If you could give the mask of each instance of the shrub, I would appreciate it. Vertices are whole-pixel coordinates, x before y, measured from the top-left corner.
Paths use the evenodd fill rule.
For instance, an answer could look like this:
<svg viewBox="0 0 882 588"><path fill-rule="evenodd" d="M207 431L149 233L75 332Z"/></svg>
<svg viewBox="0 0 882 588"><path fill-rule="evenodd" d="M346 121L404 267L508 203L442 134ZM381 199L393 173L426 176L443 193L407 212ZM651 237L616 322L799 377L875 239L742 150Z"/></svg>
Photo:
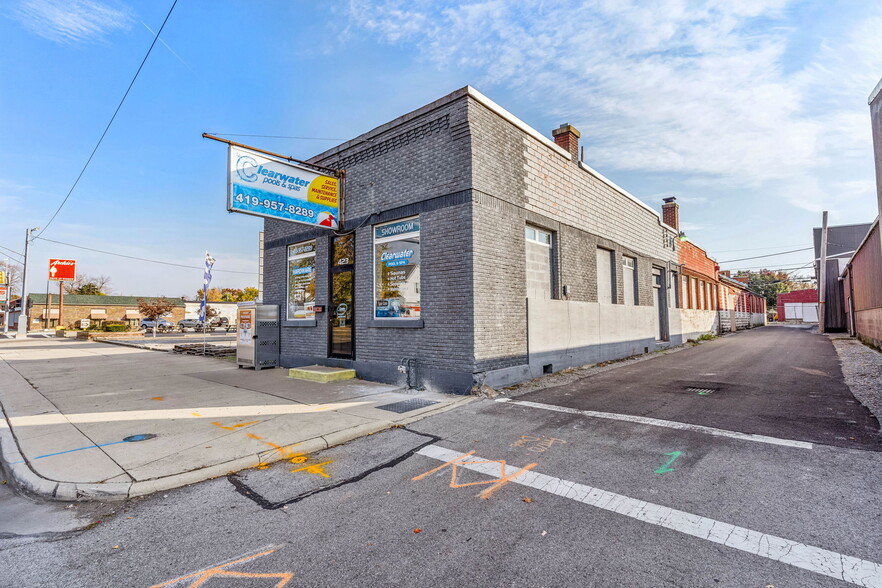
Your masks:
<svg viewBox="0 0 882 588"><path fill-rule="evenodd" d="M128 330L128 324L124 322L108 322L110 321L104 323L103 328L104 332L123 332Z"/></svg>

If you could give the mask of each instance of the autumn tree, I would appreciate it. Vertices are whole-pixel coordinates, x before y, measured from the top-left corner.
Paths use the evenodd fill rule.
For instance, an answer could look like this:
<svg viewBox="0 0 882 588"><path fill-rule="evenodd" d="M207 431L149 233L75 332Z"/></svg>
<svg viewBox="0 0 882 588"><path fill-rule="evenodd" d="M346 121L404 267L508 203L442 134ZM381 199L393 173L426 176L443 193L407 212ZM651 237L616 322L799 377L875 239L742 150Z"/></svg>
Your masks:
<svg viewBox="0 0 882 588"><path fill-rule="evenodd" d="M153 321L153 336L156 337L156 329L159 318L171 313L175 305L163 296L150 301L143 299L138 299L138 305L139 313L146 319Z"/></svg>
<svg viewBox="0 0 882 588"><path fill-rule="evenodd" d="M209 288L207 302L239 302L255 300L259 293L257 288L251 287L247 287L243 289L229 288ZM203 289L198 289L196 299L201 301L203 297Z"/></svg>

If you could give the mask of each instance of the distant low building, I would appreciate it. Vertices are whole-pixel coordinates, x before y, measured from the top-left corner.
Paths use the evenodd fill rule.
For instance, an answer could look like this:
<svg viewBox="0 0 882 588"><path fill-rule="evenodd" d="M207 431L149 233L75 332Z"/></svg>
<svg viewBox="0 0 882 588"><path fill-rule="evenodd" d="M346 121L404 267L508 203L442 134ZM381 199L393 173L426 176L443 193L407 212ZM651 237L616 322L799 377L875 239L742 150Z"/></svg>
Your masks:
<svg viewBox="0 0 882 588"><path fill-rule="evenodd" d="M818 323L818 308L819 294L817 289L803 289L777 295L776 302L777 313L779 322L793 322L814 323Z"/></svg>
<svg viewBox="0 0 882 588"><path fill-rule="evenodd" d="M721 332L733 332L737 330L746 329L765 325L767 321L766 299L759 294L750 290L745 282L730 276L728 270L719 274L720 283L718 304L720 311L720 324Z"/></svg>
<svg viewBox="0 0 882 588"><path fill-rule="evenodd" d="M208 302L208 306L216 311L218 317L227 318L230 324L235 324L236 322L238 303L234 302ZM185 314L185 318L190 319L198 319L200 310L201 302L186 301L185 304L186 309Z"/></svg>
<svg viewBox="0 0 882 588"><path fill-rule="evenodd" d="M29 297L31 304L29 329L50 329L62 326L69 328L78 328L84 318L92 324L96 323L100 325L108 321L128 323L130 327L138 328L141 318L138 308L138 301L142 299L151 302L156 301L158 297L118 296L80 295L64 295L62 325L59 321L59 299L57 295L51 296L51 300L45 293L39 294L31 293ZM185 302L180 298L167 298L175 306L166 319L175 322L183 319L185 314Z"/></svg>

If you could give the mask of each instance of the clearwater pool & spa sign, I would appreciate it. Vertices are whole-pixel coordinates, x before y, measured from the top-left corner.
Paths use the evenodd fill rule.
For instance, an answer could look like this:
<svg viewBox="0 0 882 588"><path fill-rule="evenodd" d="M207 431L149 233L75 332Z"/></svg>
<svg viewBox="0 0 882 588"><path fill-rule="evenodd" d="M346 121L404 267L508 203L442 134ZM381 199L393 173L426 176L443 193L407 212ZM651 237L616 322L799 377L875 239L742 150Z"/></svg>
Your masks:
<svg viewBox="0 0 882 588"><path fill-rule="evenodd" d="M302 166L273 159L251 150L236 146L230 145L228 154L229 160L228 183L228 211L242 213L334 229L338 229L339 209L339 182L337 178L317 173Z"/></svg>

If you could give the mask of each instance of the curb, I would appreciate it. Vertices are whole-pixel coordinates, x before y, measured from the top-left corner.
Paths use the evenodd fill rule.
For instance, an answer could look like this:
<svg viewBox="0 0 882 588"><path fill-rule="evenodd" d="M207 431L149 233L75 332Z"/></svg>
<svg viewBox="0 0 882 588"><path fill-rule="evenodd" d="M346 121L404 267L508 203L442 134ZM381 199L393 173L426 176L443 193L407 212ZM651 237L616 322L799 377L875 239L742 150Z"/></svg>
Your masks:
<svg viewBox="0 0 882 588"><path fill-rule="evenodd" d="M397 421L380 421L365 423L288 445L190 471L145 481L104 483L79 483L55 481L41 476L32 469L19 448L6 415L0 406L0 458L14 485L26 493L45 499L60 501L103 500L122 500L178 488L284 459L291 453L311 453L346 443L365 436L417 421L469 403L475 399L458 402Z"/></svg>

